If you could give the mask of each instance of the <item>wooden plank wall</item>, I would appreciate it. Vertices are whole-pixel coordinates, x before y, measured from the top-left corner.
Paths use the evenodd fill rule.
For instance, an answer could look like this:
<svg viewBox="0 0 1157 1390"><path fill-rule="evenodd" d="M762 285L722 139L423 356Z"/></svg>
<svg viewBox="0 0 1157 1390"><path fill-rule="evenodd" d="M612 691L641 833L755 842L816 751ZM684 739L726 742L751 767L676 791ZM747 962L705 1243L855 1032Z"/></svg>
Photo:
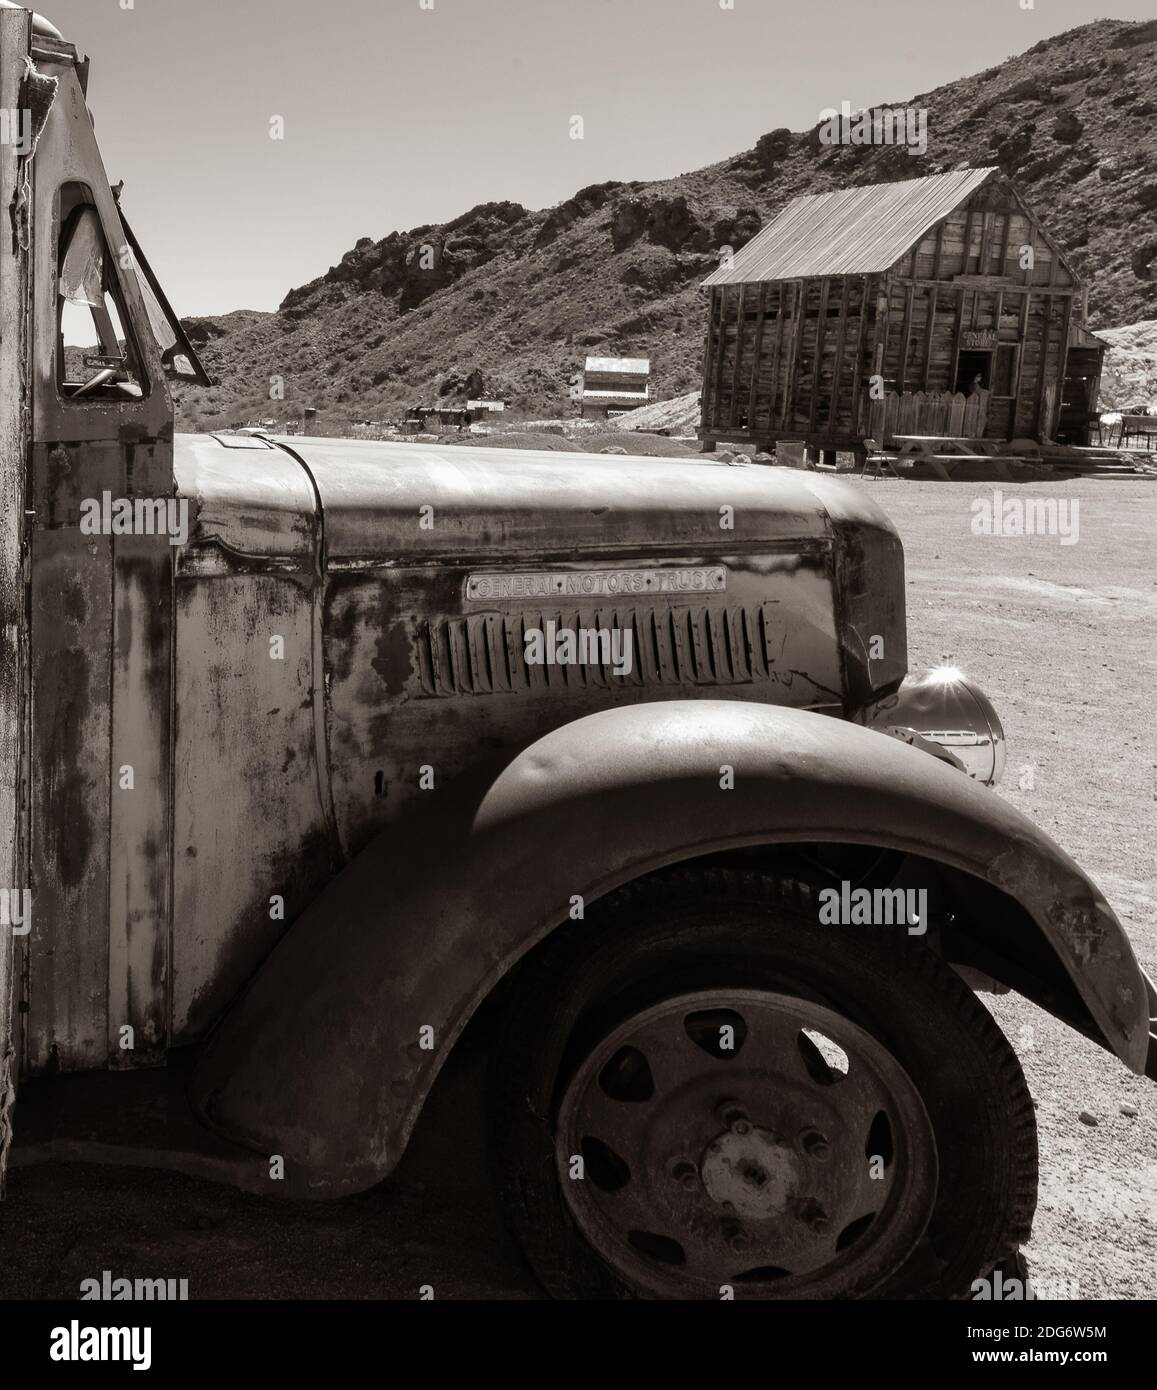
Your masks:
<svg viewBox="0 0 1157 1390"><path fill-rule="evenodd" d="M1080 289L1040 229L1007 188L998 183L985 186L922 239L888 277L888 317L905 324L903 333L890 339L883 367L886 388L897 393L954 391L960 352L969 348L963 338L969 331L995 332L997 344L1014 349L1012 398L992 397L985 431L990 438L1055 433L1056 407L1046 389L1063 375L1069 316ZM1022 265L1024 248L1031 248L1031 266Z"/></svg>
<svg viewBox="0 0 1157 1390"><path fill-rule="evenodd" d="M865 383L874 370L883 376L885 389L901 397L911 393L950 393L956 390L960 355L968 333L995 333L995 343L1012 349L1012 393L992 398L985 420L989 437L1054 433L1060 395L1047 390L1063 376L1069 318L1080 289L1039 228L1005 185L988 184L935 227L887 275L822 278L713 287L702 399L702 426L709 431L773 435L849 438L867 433L871 412ZM1021 264L1025 247L1032 249L1032 266Z"/></svg>
<svg viewBox="0 0 1157 1390"><path fill-rule="evenodd" d="M1074 282L1039 229L1018 204L998 187L985 187L928 232L914 248L892 268L898 279L947 282L961 275L998 277L1031 287L1074 288ZM1021 267L1021 247L1032 246L1034 263L1031 272Z"/></svg>
<svg viewBox="0 0 1157 1390"><path fill-rule="evenodd" d="M872 349L873 282L863 276L713 287L705 361L701 422L706 429L774 433L778 431L849 433L854 430Z"/></svg>

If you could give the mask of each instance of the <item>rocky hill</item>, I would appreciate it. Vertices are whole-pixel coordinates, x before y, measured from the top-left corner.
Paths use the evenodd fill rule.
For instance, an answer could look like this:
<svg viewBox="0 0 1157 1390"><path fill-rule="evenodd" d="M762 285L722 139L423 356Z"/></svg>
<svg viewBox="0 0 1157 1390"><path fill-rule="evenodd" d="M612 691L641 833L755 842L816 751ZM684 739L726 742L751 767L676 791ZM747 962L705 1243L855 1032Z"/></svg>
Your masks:
<svg viewBox="0 0 1157 1390"><path fill-rule="evenodd" d="M654 393L664 398L698 386L706 304L697 287L727 245L737 249L793 197L855 184L908 178L967 165L997 164L1011 176L1088 280L1093 326L1157 319L1157 24L1105 20L1051 38L998 66L924 94L896 93L890 104L928 109L928 156L916 159L901 147L823 145L817 132L770 131L751 149L710 167L659 182L607 183L584 188L555 208L534 212L510 202L479 205L450 222L362 240L323 276L288 293L275 314L247 311L186 322L219 386L182 393L179 409L183 427L214 428L262 417L295 418L306 403L337 420L379 419L416 402L476 393L498 396L530 414L566 414L569 386L587 353L650 357Z"/></svg>
<svg viewBox="0 0 1157 1390"><path fill-rule="evenodd" d="M1108 409L1123 409L1157 405L1157 319L1100 331L1101 335L1110 345L1102 377L1100 396L1102 407Z"/></svg>

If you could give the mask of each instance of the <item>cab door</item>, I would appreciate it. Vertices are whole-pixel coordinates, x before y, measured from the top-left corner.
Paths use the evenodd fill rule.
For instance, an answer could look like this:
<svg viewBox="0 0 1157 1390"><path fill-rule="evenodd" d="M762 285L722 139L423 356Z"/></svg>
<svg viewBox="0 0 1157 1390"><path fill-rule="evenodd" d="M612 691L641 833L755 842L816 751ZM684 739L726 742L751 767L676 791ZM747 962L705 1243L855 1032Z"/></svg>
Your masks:
<svg viewBox="0 0 1157 1390"><path fill-rule="evenodd" d="M174 556L189 531L173 474L173 414L166 376L206 379L122 217L102 162L86 100L87 67L71 44L33 34L37 69L57 85L34 156L29 374L31 380L29 666L32 695L29 735L29 861L37 921L26 942L24 1062L29 1072L155 1065L164 1059L169 1037L171 923L172 633Z"/></svg>
<svg viewBox="0 0 1157 1390"><path fill-rule="evenodd" d="M30 587L30 861L36 921L27 941L24 1062L29 1073L153 1065L164 1058L168 1034L167 975L170 912L171 630L173 547L153 523L173 498L172 413L159 346L153 334L138 273L98 149L75 49L35 41L38 66L59 84L36 150L33 203L30 498L32 512Z"/></svg>

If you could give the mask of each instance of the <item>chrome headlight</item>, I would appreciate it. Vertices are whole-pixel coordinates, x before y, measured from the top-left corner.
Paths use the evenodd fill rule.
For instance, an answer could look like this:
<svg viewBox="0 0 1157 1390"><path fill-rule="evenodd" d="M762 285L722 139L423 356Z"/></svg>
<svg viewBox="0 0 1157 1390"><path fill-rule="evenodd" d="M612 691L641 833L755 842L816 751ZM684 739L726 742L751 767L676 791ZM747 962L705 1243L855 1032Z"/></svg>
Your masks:
<svg viewBox="0 0 1157 1390"><path fill-rule="evenodd" d="M991 786L1000 780L1006 762L1005 734L994 706L982 690L955 667L939 667L917 678L906 680L896 693L862 709L856 718L869 726L911 742L933 743L973 778Z"/></svg>

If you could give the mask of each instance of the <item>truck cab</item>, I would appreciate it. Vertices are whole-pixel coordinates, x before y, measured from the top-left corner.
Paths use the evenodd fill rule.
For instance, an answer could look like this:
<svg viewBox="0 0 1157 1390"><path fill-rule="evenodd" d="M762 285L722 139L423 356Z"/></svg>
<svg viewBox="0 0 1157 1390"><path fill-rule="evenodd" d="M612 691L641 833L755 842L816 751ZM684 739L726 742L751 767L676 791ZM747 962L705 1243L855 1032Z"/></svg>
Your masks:
<svg viewBox="0 0 1157 1390"><path fill-rule="evenodd" d="M1017 1059L973 987L1015 988L1118 1055L1126 1067L1151 1073L1150 988L1109 905L1072 859L991 789L1004 764L1003 732L991 702L958 670L908 675L902 546L892 524L859 486L831 475L683 460L523 452L264 434L174 434L170 380L208 381L107 180L86 103L89 63L44 20L0 2L0 103L28 138L0 145L0 879L9 909L0 931L0 1156L21 1128L21 1099L63 1076L172 1071L229 1178L269 1194L337 1198L389 1179L444 1062L480 1008L500 1018L488 1101L495 1180L511 1224L548 1291L559 1297L952 1297L1012 1254L1030 1231L1038 1170L1032 1108Z"/></svg>

